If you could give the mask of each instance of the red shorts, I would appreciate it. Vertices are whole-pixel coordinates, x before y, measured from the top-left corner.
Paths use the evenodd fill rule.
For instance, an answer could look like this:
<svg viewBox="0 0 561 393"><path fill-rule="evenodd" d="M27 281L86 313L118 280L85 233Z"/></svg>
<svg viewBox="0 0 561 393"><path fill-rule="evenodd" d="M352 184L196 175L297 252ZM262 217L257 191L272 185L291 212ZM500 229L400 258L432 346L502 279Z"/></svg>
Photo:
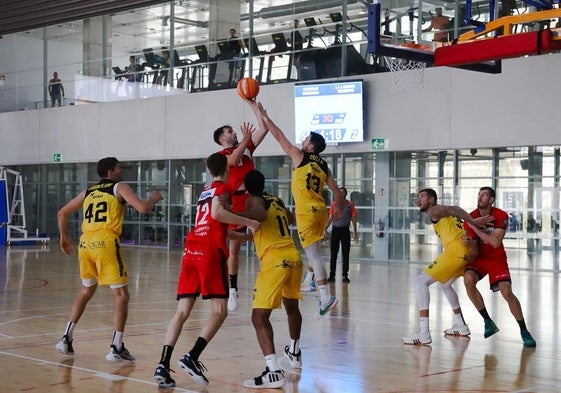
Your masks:
<svg viewBox="0 0 561 393"><path fill-rule="evenodd" d="M202 244L192 242L187 244L183 254L181 269L178 281L177 299L188 297L196 297L201 295L203 299L218 298L228 298L229 294L229 288L228 273L226 261L226 257L223 252L219 249Z"/></svg>
<svg viewBox="0 0 561 393"><path fill-rule="evenodd" d="M471 270L477 273L480 280L487 275L489 276L490 289L496 293L499 289L498 284L503 281L511 282L511 278L507 261L506 259L477 259L466 266L466 270Z"/></svg>
<svg viewBox="0 0 561 393"><path fill-rule="evenodd" d="M244 190L239 190L234 192L231 196L232 208L232 213L245 212L246 210L245 203L249 196L249 194ZM229 229L239 232L245 231L246 227L244 226L233 225L229 225Z"/></svg>

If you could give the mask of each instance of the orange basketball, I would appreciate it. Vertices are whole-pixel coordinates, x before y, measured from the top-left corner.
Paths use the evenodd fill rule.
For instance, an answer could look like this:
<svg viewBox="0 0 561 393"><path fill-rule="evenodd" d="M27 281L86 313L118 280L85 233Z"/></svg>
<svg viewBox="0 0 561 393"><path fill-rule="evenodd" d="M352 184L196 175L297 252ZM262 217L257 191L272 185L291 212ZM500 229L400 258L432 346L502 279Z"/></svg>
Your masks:
<svg viewBox="0 0 561 393"><path fill-rule="evenodd" d="M237 87L237 91L240 96L245 99L251 100L255 99L259 92L259 84L255 79L248 77L239 80Z"/></svg>

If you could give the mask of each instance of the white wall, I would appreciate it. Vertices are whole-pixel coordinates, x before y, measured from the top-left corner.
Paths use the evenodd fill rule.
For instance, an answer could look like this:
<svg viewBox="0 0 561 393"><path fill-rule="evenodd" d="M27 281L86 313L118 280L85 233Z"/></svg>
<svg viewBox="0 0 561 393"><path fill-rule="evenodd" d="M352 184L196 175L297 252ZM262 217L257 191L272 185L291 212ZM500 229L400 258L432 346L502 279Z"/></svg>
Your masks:
<svg viewBox="0 0 561 393"><path fill-rule="evenodd" d="M393 92L390 73L364 75L367 119L365 142L327 148L329 152L362 152L371 150L370 138L390 137L390 150L416 150L561 144L557 107L561 81L556 75L561 58L560 53L503 61L503 73L493 75L442 67L425 69L425 91ZM252 112L237 95L235 89L148 99L5 113L0 114L0 165L52 162L54 153L62 153L63 162L97 161L101 157L113 155L122 160L192 158L205 157L219 148L212 139L213 130L226 123L238 128L242 121L254 121ZM292 139L293 125L293 84L262 85L259 98L268 110L271 117ZM278 155L283 153L274 140L268 137L258 151L258 155Z"/></svg>

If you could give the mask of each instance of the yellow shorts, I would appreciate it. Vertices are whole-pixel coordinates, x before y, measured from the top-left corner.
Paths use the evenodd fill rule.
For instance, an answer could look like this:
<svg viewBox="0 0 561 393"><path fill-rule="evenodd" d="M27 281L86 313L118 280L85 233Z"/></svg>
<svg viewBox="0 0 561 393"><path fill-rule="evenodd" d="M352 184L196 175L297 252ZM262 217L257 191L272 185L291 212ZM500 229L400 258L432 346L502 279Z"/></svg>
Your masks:
<svg viewBox="0 0 561 393"><path fill-rule="evenodd" d="M428 266L425 271L429 276L442 283L445 283L452 278L456 278L462 276L468 261L467 248L461 241L457 241L450 244L444 249L443 253L438 256L435 261Z"/></svg>
<svg viewBox="0 0 561 393"><path fill-rule="evenodd" d="M271 250L266 253L261 261L261 267L256 279L253 300L253 308L266 309L270 309L281 308L282 298L301 300L300 284L302 273L302 261L300 253L295 247Z"/></svg>
<svg viewBox="0 0 561 393"><path fill-rule="evenodd" d="M86 233L81 236L80 241L78 255L80 266L80 275L84 285L89 286L93 285L97 281L101 285L126 285L128 281L127 269L125 264L120 255L120 251L119 238L110 232L104 231L99 231L94 233Z"/></svg>
<svg viewBox="0 0 561 393"><path fill-rule="evenodd" d="M322 240L323 238L325 228L328 218L327 205L321 205L319 206L311 206L303 209L301 208L297 208L295 216L299 238L303 248L310 246L312 244Z"/></svg>

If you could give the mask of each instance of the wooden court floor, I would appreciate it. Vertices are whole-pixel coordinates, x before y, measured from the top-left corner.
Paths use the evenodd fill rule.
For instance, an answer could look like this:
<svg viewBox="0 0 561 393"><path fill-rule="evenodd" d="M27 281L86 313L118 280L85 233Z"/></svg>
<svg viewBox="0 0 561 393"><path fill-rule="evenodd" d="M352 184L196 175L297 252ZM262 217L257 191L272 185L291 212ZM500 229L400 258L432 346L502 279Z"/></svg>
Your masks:
<svg viewBox="0 0 561 393"><path fill-rule="evenodd" d="M436 287L431 288L431 326L433 342L430 346L414 347L401 345L401 337L413 333L417 326L417 309L411 281L423 266L417 265L372 263L351 261L350 284L342 284L339 276L332 289L340 299L338 307L320 321L312 319L316 304L316 294L305 294L301 306L304 321L301 340L303 369L286 371L287 381L283 391L296 393L425 392L561 392L560 285L559 274L523 270L513 271L513 287L521 302L529 328L537 341L537 349L522 347L518 327L499 294L491 294L485 282L480 285L490 311L501 331L488 339L483 339L483 321L466 297L462 282L456 283L466 319L472 331L472 339L444 337L441 332L451 323L451 312L447 303ZM110 392L123 393L154 392L159 389L151 378L160 356L165 329L176 307L175 289L181 253L149 249L125 248L123 253L129 269L131 298L130 311L124 341L137 360L134 365L114 364L105 360L112 334L112 297L108 289L100 288L77 327L74 336L75 357L71 358L60 355L54 348L65 327L73 298L80 287L77 258L63 255L55 242L46 247L18 246L0 249L0 361L2 366L0 392ZM180 356L190 349L209 310L208 302L200 301L182 333L172 359L177 387L166 391L223 393L252 391L243 387L243 380L259 375L265 367L250 320L252 284L259 264L253 257L243 257L240 275L240 309L232 313L200 359L207 368L208 387L201 387L175 365ZM286 320L281 309L272 314L277 354L281 354L288 341ZM280 365L289 366L281 356Z"/></svg>

